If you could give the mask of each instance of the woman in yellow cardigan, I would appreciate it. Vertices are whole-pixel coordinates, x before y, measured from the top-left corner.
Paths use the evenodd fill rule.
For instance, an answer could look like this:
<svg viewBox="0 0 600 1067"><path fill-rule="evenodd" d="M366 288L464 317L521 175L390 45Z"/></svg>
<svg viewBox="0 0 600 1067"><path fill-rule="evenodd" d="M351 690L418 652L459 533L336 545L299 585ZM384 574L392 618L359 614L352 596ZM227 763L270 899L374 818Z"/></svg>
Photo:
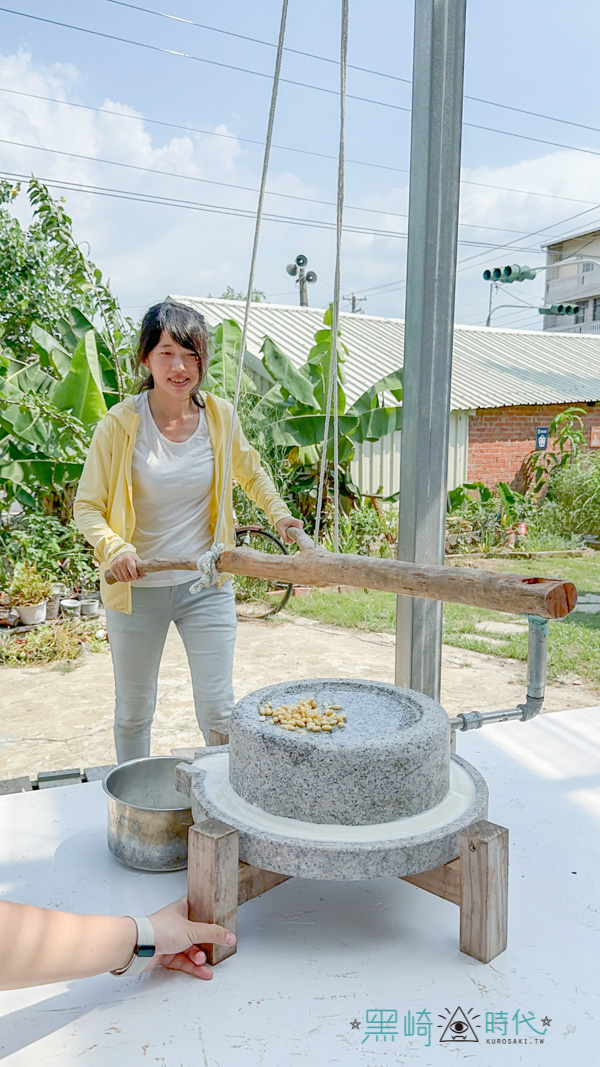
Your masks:
<svg viewBox="0 0 600 1067"><path fill-rule="evenodd" d="M78 528L94 548L101 567L101 584L115 678L115 743L118 762L149 755L151 723L155 709L159 666L169 625L174 621L184 642L190 666L197 721L207 743L210 728L226 733L234 701L232 677L236 621L233 589L229 577L221 574L217 584L192 595L190 571L170 571L139 578L138 563L153 556L198 557L211 547L214 537L233 411L231 403L199 389L207 367L207 335L202 316L190 308L168 300L149 309L142 322L137 359L147 374L138 394L111 408L95 431L76 495L74 515ZM289 542L288 528L303 525L293 517L246 439L236 416L232 460L226 491L220 540L230 549L235 543L232 491L233 477L265 513L283 539ZM108 586L102 576L108 566L118 583Z"/></svg>

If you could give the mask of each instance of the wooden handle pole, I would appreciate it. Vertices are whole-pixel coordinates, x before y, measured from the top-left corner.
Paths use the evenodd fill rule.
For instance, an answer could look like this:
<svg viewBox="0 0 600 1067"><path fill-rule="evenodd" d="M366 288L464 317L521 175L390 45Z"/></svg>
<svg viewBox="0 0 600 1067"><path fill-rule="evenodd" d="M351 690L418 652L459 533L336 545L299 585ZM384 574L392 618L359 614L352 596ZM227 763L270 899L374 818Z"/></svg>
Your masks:
<svg viewBox="0 0 600 1067"><path fill-rule="evenodd" d="M407 563L401 561L332 553L321 549L315 550L306 534L300 530L302 551L289 556L262 553L246 547L224 550L216 568L225 573L302 585L325 586L349 585L358 588L370 588L397 594L458 603L512 613L536 615L548 619L561 619L573 610L577 600L577 591L572 583L559 580L493 573L473 568L459 568ZM139 566L141 575L172 569L196 570L196 559L157 559L146 561Z"/></svg>
<svg viewBox="0 0 600 1067"><path fill-rule="evenodd" d="M148 574L171 570L184 570L197 571L197 558L170 559L162 558L155 558L149 560L143 561L138 564L138 569L140 577L144 577ZM105 581L109 585L117 584L117 580L109 569L104 574Z"/></svg>
<svg viewBox="0 0 600 1067"><path fill-rule="evenodd" d="M289 536L297 545L301 551L310 550L315 551L315 547L313 541L306 533L306 532L298 527L290 527L287 532ZM319 548L317 551L321 551Z"/></svg>
<svg viewBox="0 0 600 1067"><path fill-rule="evenodd" d="M577 599L576 589L572 583L554 579L533 578L516 575L492 573L474 568L459 568L407 563L401 561L332 553L323 550L303 551L286 557L257 552L245 546L223 552L217 566L218 570L234 574L295 584L321 586L332 585L347 585L436 600L459 603L513 613L537 615L549 619L563 618L573 610Z"/></svg>

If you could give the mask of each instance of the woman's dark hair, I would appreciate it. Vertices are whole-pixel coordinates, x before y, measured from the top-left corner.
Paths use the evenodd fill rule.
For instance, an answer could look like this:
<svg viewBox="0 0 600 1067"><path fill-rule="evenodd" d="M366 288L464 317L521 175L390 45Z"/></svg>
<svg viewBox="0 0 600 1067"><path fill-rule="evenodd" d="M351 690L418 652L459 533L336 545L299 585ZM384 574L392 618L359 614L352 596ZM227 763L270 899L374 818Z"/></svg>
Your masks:
<svg viewBox="0 0 600 1067"><path fill-rule="evenodd" d="M203 315L188 306L168 300L150 307L144 316L141 326L136 357L136 370L141 371L144 361L158 344L163 330L167 331L175 342L196 355L199 369L199 382L191 394L191 398L201 407L201 400L197 392L206 373L208 362L208 337ZM138 392L152 389L154 385L152 374L148 372L138 387Z"/></svg>

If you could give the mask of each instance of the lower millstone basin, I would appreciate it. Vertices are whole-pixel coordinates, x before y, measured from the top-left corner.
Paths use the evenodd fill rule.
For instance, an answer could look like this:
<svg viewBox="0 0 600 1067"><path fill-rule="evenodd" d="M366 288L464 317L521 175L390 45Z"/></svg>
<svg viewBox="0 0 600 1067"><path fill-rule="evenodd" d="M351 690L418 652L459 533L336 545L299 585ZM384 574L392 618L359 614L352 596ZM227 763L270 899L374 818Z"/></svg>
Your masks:
<svg viewBox="0 0 600 1067"><path fill-rule="evenodd" d="M286 682L253 692L236 704L231 720L229 742L229 782L235 793L245 801L270 814L313 823L354 826L391 822L426 812L444 800L450 788L450 728L448 716L440 705L422 694L385 683L340 678ZM319 707L339 704L347 717L344 729L323 733L286 732L266 719L260 722L259 709L269 701L274 708L314 697Z"/></svg>

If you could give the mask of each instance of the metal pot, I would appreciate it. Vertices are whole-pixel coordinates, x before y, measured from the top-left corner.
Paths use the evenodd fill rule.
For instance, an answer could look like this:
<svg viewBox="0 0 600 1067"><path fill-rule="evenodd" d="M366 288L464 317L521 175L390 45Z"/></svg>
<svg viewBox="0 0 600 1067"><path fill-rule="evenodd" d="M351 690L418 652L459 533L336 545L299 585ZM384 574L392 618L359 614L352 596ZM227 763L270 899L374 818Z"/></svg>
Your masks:
<svg viewBox="0 0 600 1067"><path fill-rule="evenodd" d="M165 756L136 759L122 764L111 770L103 780L103 787L108 797L108 847L115 857L128 866L135 869L164 872L185 869L187 865L188 831L193 822L189 798L177 792L175 782L175 768L183 761L177 757Z"/></svg>

